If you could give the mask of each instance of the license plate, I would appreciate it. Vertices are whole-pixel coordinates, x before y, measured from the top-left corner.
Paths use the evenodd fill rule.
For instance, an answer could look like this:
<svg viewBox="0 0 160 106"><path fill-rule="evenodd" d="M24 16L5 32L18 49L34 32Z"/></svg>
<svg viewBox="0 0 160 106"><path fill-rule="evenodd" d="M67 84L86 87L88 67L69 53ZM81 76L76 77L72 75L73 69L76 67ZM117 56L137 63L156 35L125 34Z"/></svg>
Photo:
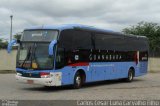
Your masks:
<svg viewBox="0 0 160 106"><path fill-rule="evenodd" d="M32 80L27 80L28 85L29 84L33 84L35 82Z"/></svg>

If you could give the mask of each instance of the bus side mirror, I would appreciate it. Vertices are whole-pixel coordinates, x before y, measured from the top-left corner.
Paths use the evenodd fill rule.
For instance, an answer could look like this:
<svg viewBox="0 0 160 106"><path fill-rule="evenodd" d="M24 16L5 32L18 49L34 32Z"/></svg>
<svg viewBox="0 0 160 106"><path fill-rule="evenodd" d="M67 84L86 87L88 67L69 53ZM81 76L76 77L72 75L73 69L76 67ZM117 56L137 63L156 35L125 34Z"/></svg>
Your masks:
<svg viewBox="0 0 160 106"><path fill-rule="evenodd" d="M12 49L12 46L18 42L16 41L18 40L14 39L12 41L8 43L7 50L8 53L10 53Z"/></svg>
<svg viewBox="0 0 160 106"><path fill-rule="evenodd" d="M56 44L57 44L57 40L55 40L51 41L51 43L49 45L49 49L48 50L49 56L52 56L54 53L53 49Z"/></svg>

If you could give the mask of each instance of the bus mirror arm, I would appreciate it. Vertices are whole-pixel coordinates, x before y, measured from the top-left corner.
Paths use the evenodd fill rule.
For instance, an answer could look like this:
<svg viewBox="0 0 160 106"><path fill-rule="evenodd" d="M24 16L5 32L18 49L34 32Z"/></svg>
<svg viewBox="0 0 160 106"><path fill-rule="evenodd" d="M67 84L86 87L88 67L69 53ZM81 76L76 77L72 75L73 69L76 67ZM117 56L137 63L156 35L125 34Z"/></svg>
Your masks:
<svg viewBox="0 0 160 106"><path fill-rule="evenodd" d="M54 52L53 49L56 44L57 44L57 40L52 40L50 44L49 45L48 52L50 57L51 56L55 53Z"/></svg>
<svg viewBox="0 0 160 106"><path fill-rule="evenodd" d="M17 44L17 40L15 39L13 39L13 41L12 39L10 43L9 41L7 48L7 52L10 53L12 49L12 46L15 44Z"/></svg>
<svg viewBox="0 0 160 106"><path fill-rule="evenodd" d="M17 42L19 44L22 42L18 39Z"/></svg>

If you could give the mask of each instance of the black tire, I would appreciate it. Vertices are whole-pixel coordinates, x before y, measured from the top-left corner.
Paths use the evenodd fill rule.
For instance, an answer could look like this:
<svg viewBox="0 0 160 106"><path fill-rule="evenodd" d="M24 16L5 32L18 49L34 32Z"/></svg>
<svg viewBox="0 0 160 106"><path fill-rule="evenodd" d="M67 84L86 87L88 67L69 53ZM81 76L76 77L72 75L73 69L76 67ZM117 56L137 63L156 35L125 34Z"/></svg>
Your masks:
<svg viewBox="0 0 160 106"><path fill-rule="evenodd" d="M82 82L82 77L78 71L75 75L74 80L73 88L76 89L77 89L81 88L83 81Z"/></svg>
<svg viewBox="0 0 160 106"><path fill-rule="evenodd" d="M54 88L54 86L44 86L45 89L50 89Z"/></svg>
<svg viewBox="0 0 160 106"><path fill-rule="evenodd" d="M126 79L127 82L132 82L134 77L134 70L130 69L128 73L128 77Z"/></svg>

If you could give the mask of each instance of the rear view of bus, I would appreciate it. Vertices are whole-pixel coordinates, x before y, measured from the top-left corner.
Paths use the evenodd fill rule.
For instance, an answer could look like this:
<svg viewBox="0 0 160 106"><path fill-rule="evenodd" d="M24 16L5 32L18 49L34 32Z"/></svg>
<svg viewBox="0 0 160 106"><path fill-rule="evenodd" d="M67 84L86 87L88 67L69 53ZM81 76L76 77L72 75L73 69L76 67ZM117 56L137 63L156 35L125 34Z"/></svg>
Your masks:
<svg viewBox="0 0 160 106"><path fill-rule="evenodd" d="M10 52L12 44L18 43L19 45L17 55L16 74L16 78L18 82L29 84L37 84L45 86L52 86L73 85L74 88L79 88L85 83L107 80L120 79L124 79L130 82L136 77L144 75L147 73L148 59L148 41L146 37L140 36L126 35L110 31L82 25L63 25L61 26L48 26L32 27L24 30L20 41L16 40L11 41L8 46L8 52Z"/></svg>

